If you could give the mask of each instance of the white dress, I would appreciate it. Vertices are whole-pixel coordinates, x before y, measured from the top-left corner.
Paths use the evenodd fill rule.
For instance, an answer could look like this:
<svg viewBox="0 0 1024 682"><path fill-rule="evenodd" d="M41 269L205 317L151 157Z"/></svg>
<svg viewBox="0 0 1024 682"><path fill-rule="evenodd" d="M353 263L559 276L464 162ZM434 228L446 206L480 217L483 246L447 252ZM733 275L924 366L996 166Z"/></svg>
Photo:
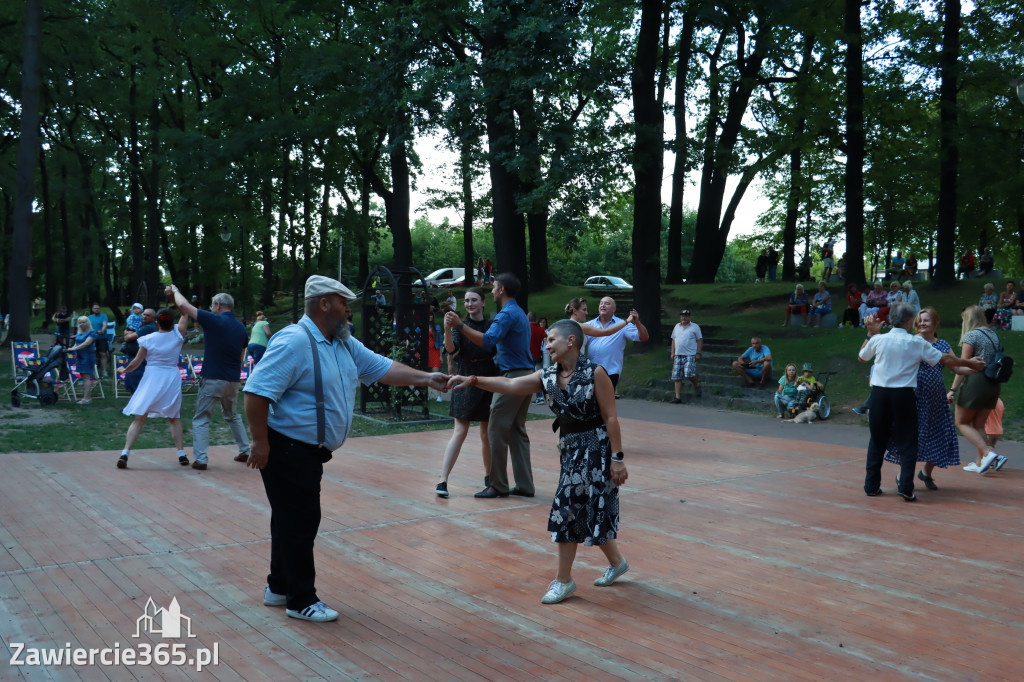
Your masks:
<svg viewBox="0 0 1024 682"><path fill-rule="evenodd" d="M152 333L138 339L139 345L147 350L145 371L138 387L123 410L123 414L130 416L143 415L158 417L179 418L182 397L181 386L181 377L178 367L179 354L183 343L183 338L175 326L171 331Z"/></svg>

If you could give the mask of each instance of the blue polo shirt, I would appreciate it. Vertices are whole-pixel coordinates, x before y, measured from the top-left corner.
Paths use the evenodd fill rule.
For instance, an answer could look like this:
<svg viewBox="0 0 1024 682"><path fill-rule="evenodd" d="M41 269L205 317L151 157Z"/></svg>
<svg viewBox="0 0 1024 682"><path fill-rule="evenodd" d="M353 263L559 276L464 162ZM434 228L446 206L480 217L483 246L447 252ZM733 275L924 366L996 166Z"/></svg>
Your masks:
<svg viewBox="0 0 1024 682"><path fill-rule="evenodd" d="M526 314L512 298L504 304L483 336L483 347L487 350L497 349L496 363L502 372L518 369L533 369L534 363L529 348L531 334L529 321Z"/></svg>
<svg viewBox="0 0 1024 682"><path fill-rule="evenodd" d="M202 326L204 335L204 360L200 375L204 379L240 382L242 354L248 343L248 335L243 325L235 317L232 311L217 314L204 310L197 310L197 321Z"/></svg>
<svg viewBox="0 0 1024 682"><path fill-rule="evenodd" d="M337 339L328 341L308 316L303 316L298 324L290 325L274 334L269 341L266 353L253 370L244 388L245 392L270 399L268 426L288 437L311 445L317 443L317 424L315 398L315 378L311 345L303 326L311 331L317 343L322 375L325 407L325 448L333 451L342 445L348 435L354 408L357 383L370 384L384 376L393 364L392 360L374 353L353 337L343 343Z"/></svg>

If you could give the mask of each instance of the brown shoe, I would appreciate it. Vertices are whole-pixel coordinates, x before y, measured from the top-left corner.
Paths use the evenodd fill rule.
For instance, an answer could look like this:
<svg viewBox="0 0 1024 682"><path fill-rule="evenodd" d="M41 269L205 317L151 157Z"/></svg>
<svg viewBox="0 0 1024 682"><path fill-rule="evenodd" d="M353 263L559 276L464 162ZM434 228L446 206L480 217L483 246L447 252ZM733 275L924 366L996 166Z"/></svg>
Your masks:
<svg viewBox="0 0 1024 682"><path fill-rule="evenodd" d="M240 453L234 457L234 461L239 462L243 462L243 463L247 462L249 457L248 453Z"/></svg>
<svg viewBox="0 0 1024 682"><path fill-rule="evenodd" d="M193 461L191 465L192 469L203 470L207 470L207 463L195 461Z"/></svg>

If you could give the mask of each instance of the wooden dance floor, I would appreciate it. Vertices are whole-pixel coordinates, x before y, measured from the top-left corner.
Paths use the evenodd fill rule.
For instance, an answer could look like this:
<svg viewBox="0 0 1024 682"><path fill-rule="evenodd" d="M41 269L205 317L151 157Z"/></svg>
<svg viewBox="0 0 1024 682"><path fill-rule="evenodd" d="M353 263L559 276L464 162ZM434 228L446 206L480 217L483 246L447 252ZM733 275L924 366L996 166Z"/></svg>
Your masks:
<svg viewBox="0 0 1024 682"><path fill-rule="evenodd" d="M336 623L316 624L285 618L284 610L261 604L269 553L269 512L258 474L231 460L232 448L212 448L209 471L179 468L172 449L134 452L128 470L115 470L116 451L0 455L0 624L7 652L0 678L55 679L392 680L739 680L1021 679L1020 644L1024 639L1024 502L1019 461L985 478L958 470L937 471L938 493L918 488L919 502L909 505L894 494L894 466L884 468L883 496L868 499L862 492L864 440L840 446L627 419L622 421L630 478L621 495L621 548L633 568L609 589L591 585L605 564L597 548L580 548L574 573L579 591L560 606L539 602L554 574L556 551L546 532L546 518L559 467L548 420L529 422L538 497L476 500L483 472L474 431L450 480L451 499L436 499L433 490L448 431L350 440L327 466L323 489L324 517L316 547L319 596L342 614ZM157 650L161 644L183 644L183 660L216 648L217 665L100 665L10 665L11 660L80 649ZM171 613L176 598L182 629L179 639L146 624L147 600Z"/></svg>

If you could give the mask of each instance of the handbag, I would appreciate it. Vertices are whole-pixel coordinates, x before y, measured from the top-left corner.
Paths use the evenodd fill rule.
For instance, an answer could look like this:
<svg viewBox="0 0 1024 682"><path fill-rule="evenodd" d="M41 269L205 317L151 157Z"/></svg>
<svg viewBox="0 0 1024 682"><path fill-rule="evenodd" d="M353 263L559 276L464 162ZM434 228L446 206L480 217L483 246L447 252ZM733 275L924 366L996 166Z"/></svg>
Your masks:
<svg viewBox="0 0 1024 682"><path fill-rule="evenodd" d="M995 343L997 347L992 360L987 363L983 371L985 376L989 379L1000 383L1004 383L1008 382L1012 375L1014 360L1003 351L1003 347L997 335L989 330L986 330L995 337Z"/></svg>

